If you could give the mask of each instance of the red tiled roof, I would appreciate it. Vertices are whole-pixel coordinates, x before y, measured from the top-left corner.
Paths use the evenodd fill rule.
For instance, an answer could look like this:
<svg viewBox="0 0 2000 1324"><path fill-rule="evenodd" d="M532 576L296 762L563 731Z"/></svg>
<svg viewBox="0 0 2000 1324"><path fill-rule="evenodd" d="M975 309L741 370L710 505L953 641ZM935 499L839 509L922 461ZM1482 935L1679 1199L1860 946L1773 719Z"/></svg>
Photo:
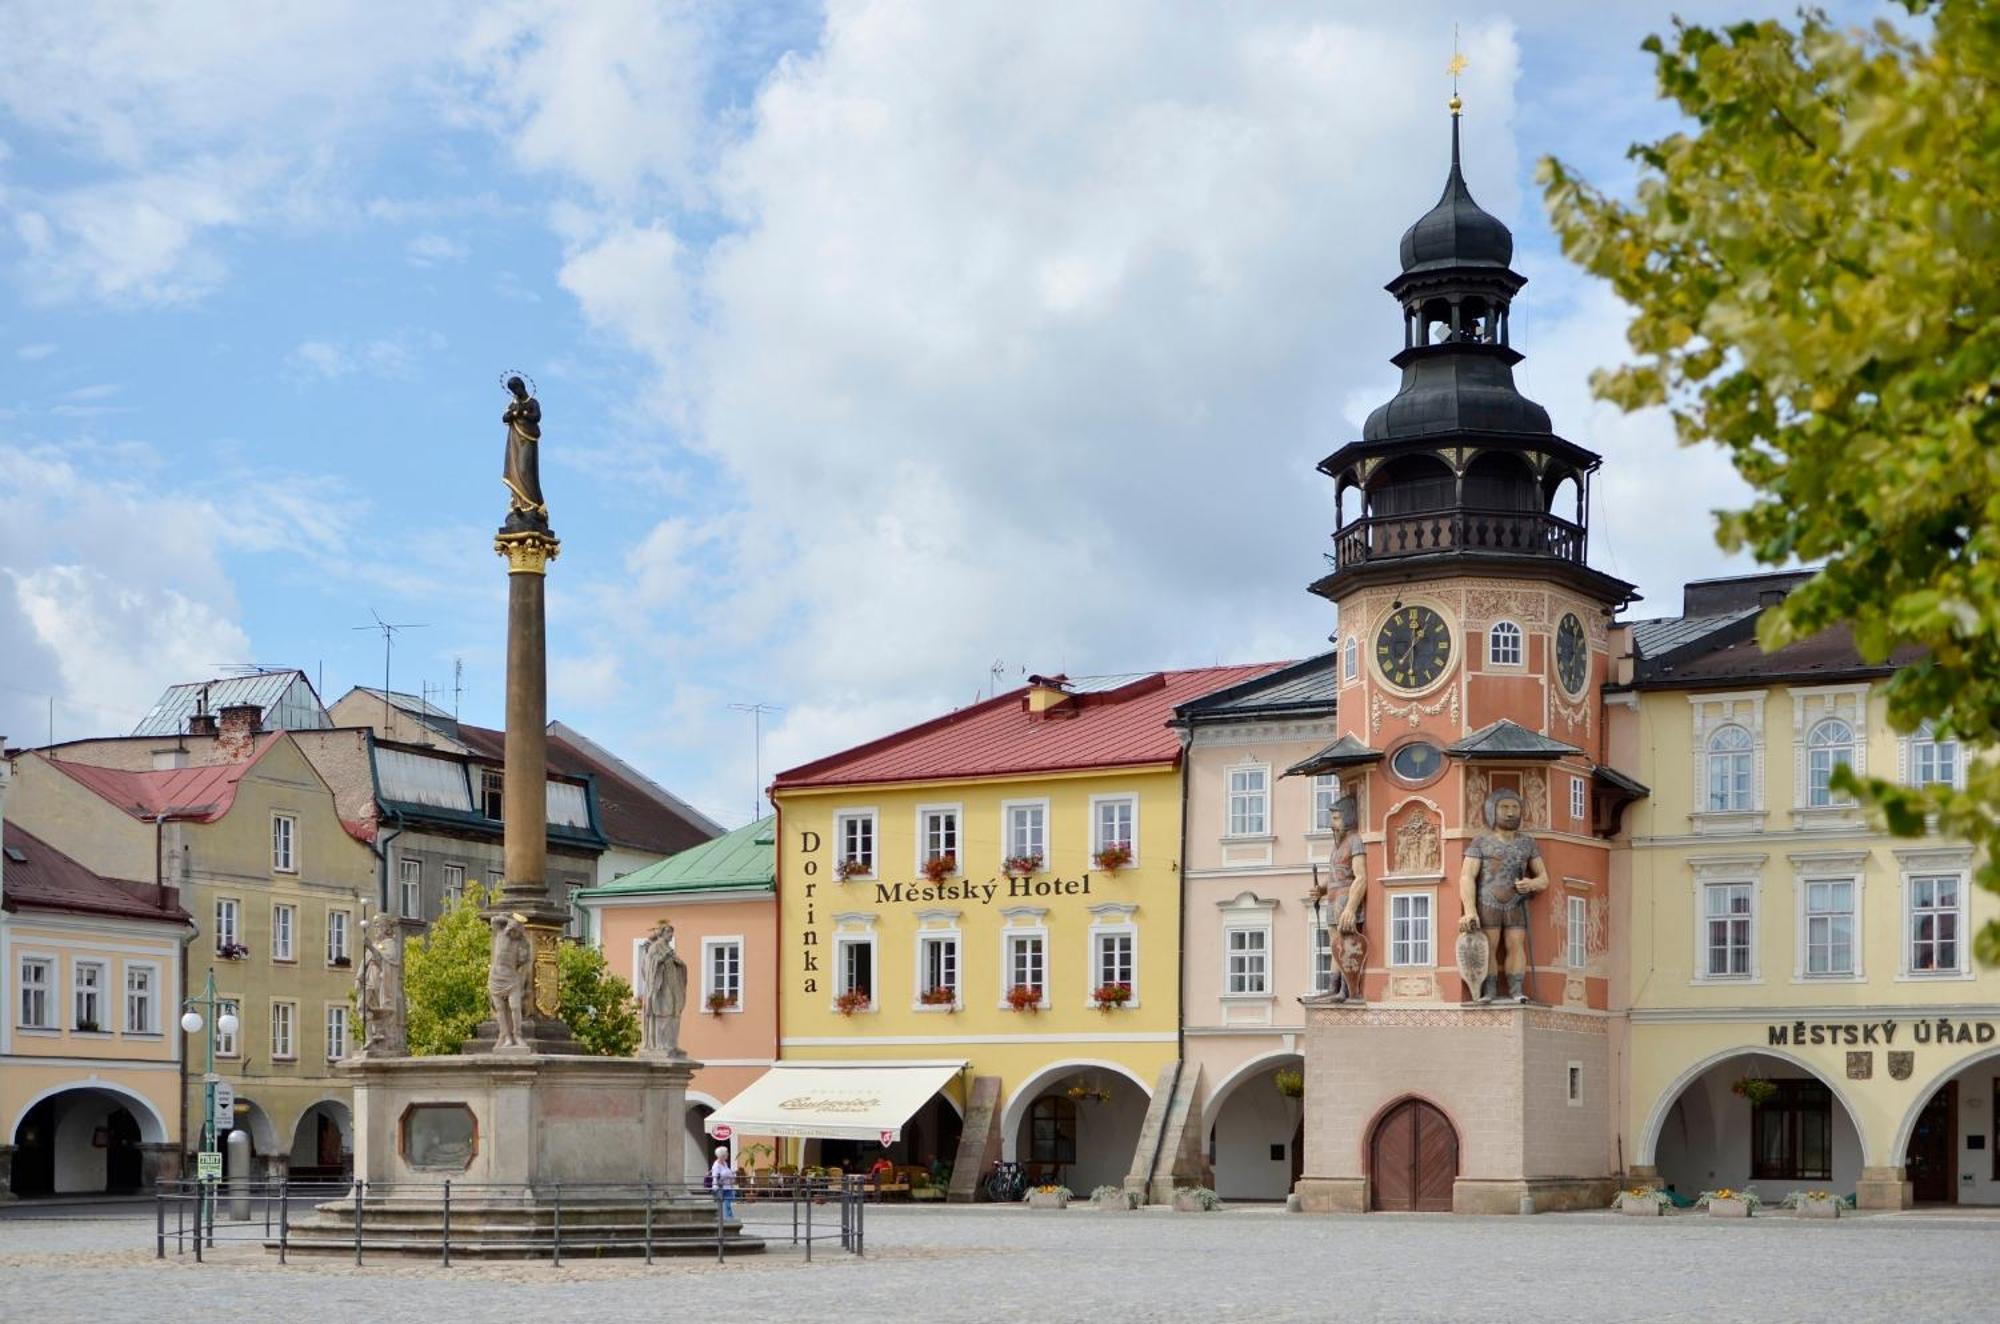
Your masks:
<svg viewBox="0 0 2000 1324"><path fill-rule="evenodd" d="M29 908L154 920L184 925L190 917L176 902L174 890L146 883L103 878L10 821L0 831L0 839L9 853L4 863L3 899L6 910Z"/></svg>
<svg viewBox="0 0 2000 1324"><path fill-rule="evenodd" d="M1177 762L1182 752L1178 733L1167 725L1177 706L1222 688L1261 676L1289 664L1277 662L1152 673L1105 691L1076 694L1048 714L1030 714L1025 687L777 775L774 789L896 781L982 777Z"/></svg>
<svg viewBox="0 0 2000 1324"><path fill-rule="evenodd" d="M148 820L162 815L213 823L228 812L241 779L283 733L273 733L260 737L251 756L247 760L183 768L134 771L83 764L51 757L46 762L134 817Z"/></svg>

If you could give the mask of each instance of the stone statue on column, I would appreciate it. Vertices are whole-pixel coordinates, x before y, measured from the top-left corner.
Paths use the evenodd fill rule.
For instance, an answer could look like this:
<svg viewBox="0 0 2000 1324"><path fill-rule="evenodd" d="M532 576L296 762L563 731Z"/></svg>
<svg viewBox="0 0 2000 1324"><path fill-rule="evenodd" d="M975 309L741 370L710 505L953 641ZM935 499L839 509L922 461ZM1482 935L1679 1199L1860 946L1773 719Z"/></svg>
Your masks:
<svg viewBox="0 0 2000 1324"><path fill-rule="evenodd" d="M1317 922L1328 924L1335 985L1327 991L1326 998L1335 1003L1361 999L1367 952L1365 930L1366 860L1357 803L1350 795L1333 804L1330 827L1336 838L1329 857L1327 882L1320 883L1315 870L1315 886L1311 895ZM1323 917L1322 907L1331 907L1332 915Z"/></svg>
<svg viewBox="0 0 2000 1324"><path fill-rule="evenodd" d="M363 1030L360 1052L362 1056L402 1056L408 1053L407 1016L404 986L402 934L397 920L386 912L377 912L363 924L360 968L357 973L357 1002Z"/></svg>
<svg viewBox="0 0 2000 1324"><path fill-rule="evenodd" d="M672 1057L683 1056L678 1043L679 1031L687 1000L688 968L676 949L674 925L662 919L643 942L641 950L641 978L643 993L641 1052Z"/></svg>
<svg viewBox="0 0 2000 1324"><path fill-rule="evenodd" d="M1524 806L1520 793L1505 787L1490 794L1483 809L1487 831L1468 844L1461 873L1461 934L1484 933L1489 971L1475 994L1477 1002L1491 1002L1497 992L1497 982L1503 971L1508 981L1508 996L1517 1003L1527 1003L1529 898L1548 887L1547 870L1535 840L1521 829Z"/></svg>
<svg viewBox="0 0 2000 1324"><path fill-rule="evenodd" d="M488 982L489 1005L496 1025L494 1052L528 1052L522 1033L534 976L534 947L519 914L502 914L492 917L492 943Z"/></svg>

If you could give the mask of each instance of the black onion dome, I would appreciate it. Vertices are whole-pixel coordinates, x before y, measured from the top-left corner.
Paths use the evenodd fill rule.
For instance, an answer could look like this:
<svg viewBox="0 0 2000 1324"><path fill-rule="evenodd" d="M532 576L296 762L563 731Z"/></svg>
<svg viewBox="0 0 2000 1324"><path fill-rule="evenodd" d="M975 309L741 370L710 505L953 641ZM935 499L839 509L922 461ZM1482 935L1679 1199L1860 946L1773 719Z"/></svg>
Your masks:
<svg viewBox="0 0 2000 1324"><path fill-rule="evenodd" d="M1479 207L1472 197L1460 168L1458 120L1455 115L1452 124L1452 158L1446 185L1438 203L1403 234L1400 247L1401 266L1405 272L1436 267L1475 265L1509 266L1513 248L1511 233L1503 223Z"/></svg>

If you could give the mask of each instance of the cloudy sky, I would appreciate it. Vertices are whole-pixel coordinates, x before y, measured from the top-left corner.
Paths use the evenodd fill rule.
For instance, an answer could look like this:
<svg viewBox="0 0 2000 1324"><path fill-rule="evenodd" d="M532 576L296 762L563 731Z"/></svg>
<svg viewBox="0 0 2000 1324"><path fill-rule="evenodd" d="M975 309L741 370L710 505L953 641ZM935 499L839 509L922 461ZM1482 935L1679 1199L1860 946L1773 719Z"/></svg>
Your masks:
<svg viewBox="0 0 2000 1324"><path fill-rule="evenodd" d="M530 372L545 407L544 483L564 549L551 577L551 712L615 748L728 824L749 817L754 783L748 702L766 702L765 775L1049 669L1079 673L1302 656L1324 646L1332 612L1308 593L1331 529L1331 485L1312 470L1393 387L1395 241L1442 185L1452 24L1462 24L1467 172L1479 201L1513 226L1528 287L1514 315L1522 388L1606 460L1593 508L1592 559L1671 612L1683 579L1726 571L1706 514L1738 491L1716 454L1676 449L1663 419L1621 416L1588 400L1586 373L1621 352L1621 309L1562 265L1530 179L1538 156L1554 152L1614 188L1630 182L1625 146L1673 128L1637 42L1669 21L1669 7L1560 0L1510 5L872 2L729 7L651 2L245 6L220 1L0 4L0 370L0 732L18 742L129 730L164 685L247 662L304 667L332 698L383 673L373 615L400 624L395 686L435 688L470 720L499 723L505 574L489 543L501 513L502 370ZM1704 20L1793 7L1739 0L1672 7Z"/></svg>

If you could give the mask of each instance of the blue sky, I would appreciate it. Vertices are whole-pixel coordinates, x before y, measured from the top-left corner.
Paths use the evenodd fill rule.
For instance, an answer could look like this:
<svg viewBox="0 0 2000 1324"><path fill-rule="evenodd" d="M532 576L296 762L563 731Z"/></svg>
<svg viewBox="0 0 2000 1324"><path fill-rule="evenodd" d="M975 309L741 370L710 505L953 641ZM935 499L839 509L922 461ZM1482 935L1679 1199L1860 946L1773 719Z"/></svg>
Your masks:
<svg viewBox="0 0 2000 1324"><path fill-rule="evenodd" d="M394 683L449 688L462 660L466 718L498 724L505 578L489 537L501 514L502 370L531 373L545 407L544 479L564 551L551 577L551 709L730 824L752 809L750 724L730 703L769 702L765 773L969 700L999 677L1299 656L1323 646L1331 612L1306 593L1331 526L1329 485L1311 470L1395 384L1394 242L1442 183L1452 22L1463 25L1468 175L1480 201L1512 224L1529 286L1514 319L1523 388L1607 463L1594 508L1593 557L1671 612L1681 580L1726 570L1704 513L1738 491L1717 455L1675 449L1664 419L1619 416L1588 400L1584 376L1619 351L1621 311L1555 254L1530 176L1545 151L1614 186L1629 182L1625 145L1674 127L1637 45L1670 11L1642 5L1188 6L1164 3L769 6L322 4L299 16L187 2L22 7L0 73L0 733L24 742L72 736L130 728L163 685L247 661L322 671L328 698L382 677L371 613L402 623ZM1788 6L1680 5L1699 19Z"/></svg>

